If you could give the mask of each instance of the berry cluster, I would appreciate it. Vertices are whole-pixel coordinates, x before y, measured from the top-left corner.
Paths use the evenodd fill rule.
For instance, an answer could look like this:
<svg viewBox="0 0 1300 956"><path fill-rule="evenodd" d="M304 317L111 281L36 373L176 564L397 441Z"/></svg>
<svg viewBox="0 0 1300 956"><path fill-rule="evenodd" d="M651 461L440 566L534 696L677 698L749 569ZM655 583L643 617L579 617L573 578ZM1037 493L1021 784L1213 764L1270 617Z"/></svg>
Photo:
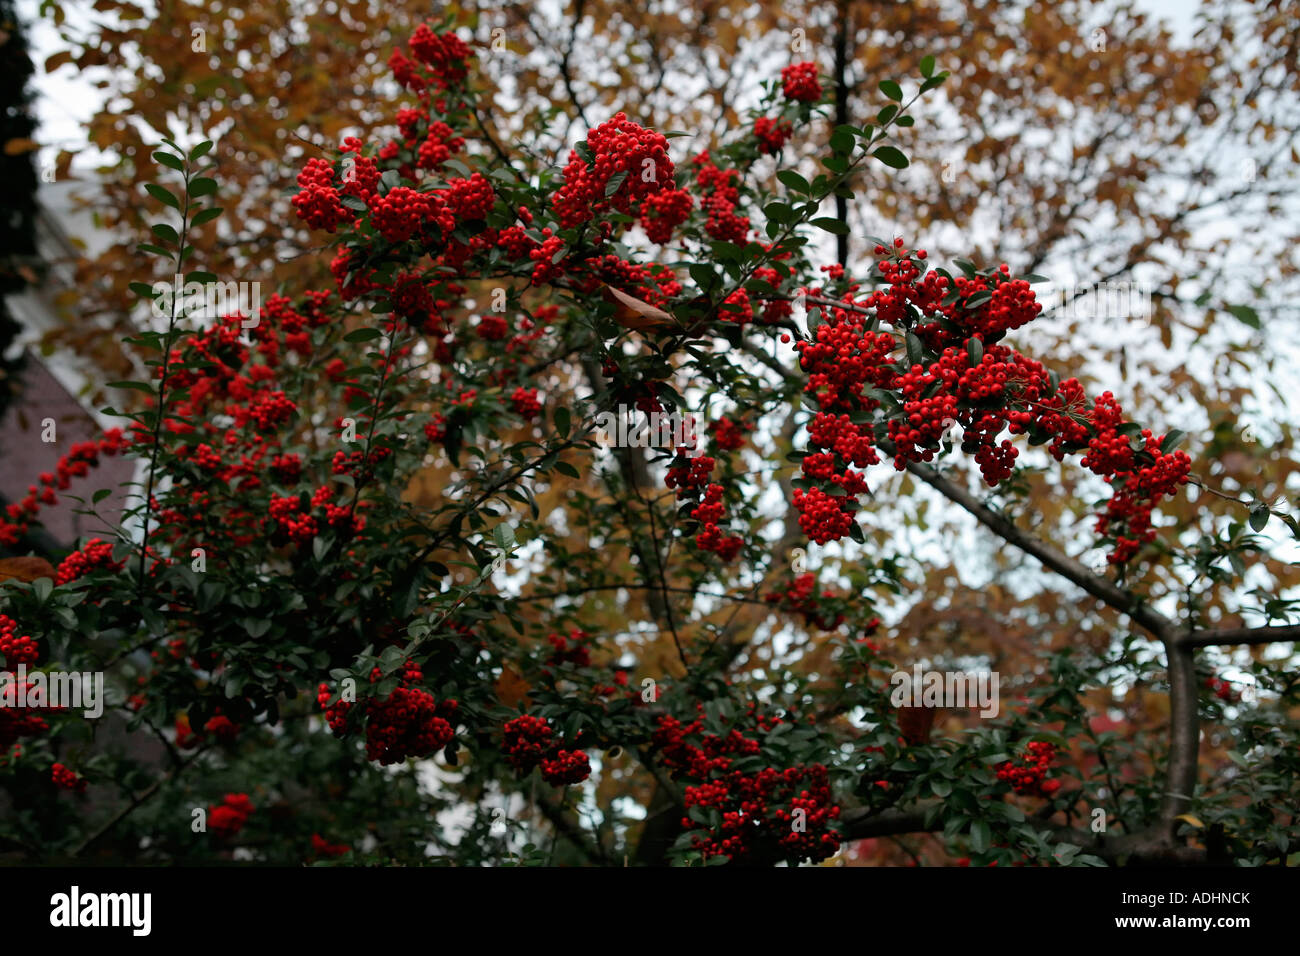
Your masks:
<svg viewBox="0 0 1300 956"><path fill-rule="evenodd" d="M822 89L818 79L818 69L816 63L809 61L786 66L780 70L784 95L791 100L806 102L816 102L822 97Z"/></svg>
<svg viewBox="0 0 1300 956"><path fill-rule="evenodd" d="M667 140L663 135L641 127L620 112L589 132L585 142L593 160L590 164L575 150L570 152L568 165L564 168L564 184L555 194L553 206L562 228L571 228L590 221L600 213L611 207L625 214L635 215L644 200L663 191L673 189L674 166L667 153ZM607 187L615 177L622 177L609 196Z"/></svg>
<svg viewBox="0 0 1300 956"><path fill-rule="evenodd" d="M932 460L944 440L959 441L964 452L973 456L987 484L994 487L1011 476L1019 452L1010 438L1025 433L1059 459L1086 450L1083 464L1112 484L1113 495L1095 529L1116 542L1109 561L1122 565L1154 538L1150 510L1188 480L1190 460L1184 453L1162 451L1163 438L1125 421L1118 403L1106 392L1089 411L1083 389L1075 379L1058 382L1043 365L998 342L1005 334L1033 320L1042 310L1027 280L1013 279L1006 264L987 274L953 278L926 271L926 250L908 251L900 238L890 247L876 245L877 272L887 285L857 301L852 283L824 322L816 326L811 340L795 343L808 379L805 390L820 407L808 429L810 447L822 452L804 457L803 474L815 487L794 491L802 530L820 544L849 533L858 496L866 490L864 478L848 466L866 467L877 462L872 421L882 407L880 393L887 393L892 404L886 426L895 468ZM892 362L896 336L874 329L878 319L906 333L908 360ZM1141 436L1141 448L1131 447L1130 436Z"/></svg>
<svg viewBox="0 0 1300 956"><path fill-rule="evenodd" d="M506 722L503 728L503 741L502 750L511 766L520 774L526 774L539 765L546 781L556 786L564 786L585 780L590 774L590 763L584 751L573 749L564 749L554 739L554 732L546 720L526 714Z"/></svg>
<svg viewBox="0 0 1300 956"><path fill-rule="evenodd" d="M240 832L255 809L247 795L242 793L227 793L221 803L209 807L207 823L209 829L221 839L229 839Z"/></svg>
<svg viewBox="0 0 1300 956"><path fill-rule="evenodd" d="M3 657L4 667L11 670L22 664L34 664L39 656L39 646L30 636L15 636L17 622L3 614L0 614L0 657Z"/></svg>
<svg viewBox="0 0 1300 956"><path fill-rule="evenodd" d="M783 593L779 591L771 592L765 595L765 601L779 605L781 609L802 615L806 623L825 631L833 630L844 622L844 614L838 611L833 618L827 618L824 614L817 597L813 594L816 584L816 575L810 572L796 576ZM822 590L820 597L822 601L833 601L837 596L833 590Z"/></svg>
<svg viewBox="0 0 1300 956"><path fill-rule="evenodd" d="M738 185L740 174L736 169L722 170L712 163L708 152L704 151L693 160L698 190L703 193L702 208L707 217L705 228L707 234L716 240L744 244L747 240L750 229L750 220L746 217L738 215L736 211L740 196Z"/></svg>
<svg viewBox="0 0 1300 956"><path fill-rule="evenodd" d="M75 443L57 463L55 471L40 474L39 481L45 487L40 490L34 485L29 487L28 493L21 501L9 504L5 508L6 520L0 518L0 545L12 547L18 544L42 505L53 506L58 502L54 490L68 490L72 478L87 476L90 468L99 465L101 455L115 455L128 446L121 428L107 430L101 440Z"/></svg>
<svg viewBox="0 0 1300 956"><path fill-rule="evenodd" d="M527 420L535 420L541 412L541 405L538 399L538 393L536 388L528 389L518 386L511 396L511 407L514 413Z"/></svg>
<svg viewBox="0 0 1300 956"><path fill-rule="evenodd" d="M112 558L113 545L98 538L94 538L88 541L80 550L72 552L59 564L56 580L56 585L62 585L78 579L94 569L101 568L117 571L124 567L124 562L119 561L115 562Z"/></svg>
<svg viewBox="0 0 1300 956"><path fill-rule="evenodd" d="M365 705L367 759L385 765L400 763L409 758L427 757L447 747L454 739L455 731L452 722L459 707L456 700L437 701L433 695L418 686L423 680L422 670L415 662L407 661L402 670L399 686L384 700L368 699ZM317 699L333 732L340 737L346 732L346 717L353 704L345 700L329 705L332 694L328 684L323 683L318 686ZM378 682L382 676L380 669L375 667L370 676L371 683Z"/></svg>
<svg viewBox="0 0 1300 956"><path fill-rule="evenodd" d="M712 821L708 828L693 835L691 846L705 858L722 855L735 864L765 865L781 861L822 860L836 853L840 843L832 828L841 811L831 799L827 768L819 763L782 768L765 767L753 773L732 768L736 760L762 753L761 737L783 722L780 718L755 717L752 707L747 717L755 724L751 737L734 728L725 737L703 732L702 717L686 724L668 714L659 716L651 745L674 780L694 780L683 791L686 808L698 808ZM690 816L681 819L684 829L699 829L701 825Z"/></svg>
<svg viewBox="0 0 1300 956"><path fill-rule="evenodd" d="M54 785L58 788L76 792L84 792L87 786L87 781L61 763L56 762L51 767L51 778Z"/></svg>
<svg viewBox="0 0 1300 956"><path fill-rule="evenodd" d="M755 122L753 129L754 134L759 142L759 149L760 153L773 154L778 153L784 146L792 132L792 126L789 121L760 116ZM820 89L818 93L816 98L820 98Z"/></svg>
<svg viewBox="0 0 1300 956"><path fill-rule="evenodd" d="M694 199L686 190L668 189L647 197L643 203L640 222L650 241L662 245L671 241L674 229L687 220L694 206Z"/></svg>
<svg viewBox="0 0 1300 956"><path fill-rule="evenodd" d="M1017 794L1037 796L1051 798L1060 788L1060 780L1044 780L1044 778L1058 750L1052 743L1033 741L1028 744L1020 762L1006 761L998 765L996 772L998 779L1009 784Z"/></svg>

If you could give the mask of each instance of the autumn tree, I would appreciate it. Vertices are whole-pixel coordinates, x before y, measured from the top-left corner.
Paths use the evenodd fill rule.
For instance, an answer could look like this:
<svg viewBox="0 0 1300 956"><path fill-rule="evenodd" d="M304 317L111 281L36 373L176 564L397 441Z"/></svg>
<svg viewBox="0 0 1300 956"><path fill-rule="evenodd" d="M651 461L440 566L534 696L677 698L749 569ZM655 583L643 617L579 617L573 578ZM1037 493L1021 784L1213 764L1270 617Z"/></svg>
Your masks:
<svg viewBox="0 0 1300 956"><path fill-rule="evenodd" d="M262 153L236 123L211 153L168 145L156 160L185 179L168 192L145 159L141 126L104 134L126 160L117 192L118 228L139 221L139 185L177 212L144 251L207 266L198 277L286 277L286 296L269 300L245 334L239 316L190 330L182 297L158 309L165 323L131 341L160 373L134 391L161 396L96 453L131 449L150 461L150 502L138 518L152 549L92 543L59 567L58 588L12 586L15 628L37 629L37 656L89 660L145 679L130 708L138 728L154 731L171 760L155 800L129 799L143 772L128 758L88 757L79 769L96 782L116 781L129 810L89 832L73 811L55 853L111 847L134 858L142 833L166 833L153 854L207 858L236 844L274 860L332 854L344 841L361 857L422 859L425 845L465 862L501 858L494 808L515 828L546 822L553 852L602 863L630 850L639 861L820 859L845 840L941 832L905 853L985 862L1237 858L1285 856L1291 840L1276 797L1294 790L1292 690L1283 659L1254 661L1249 708L1206 666L1201 646L1266 646L1295 637L1280 595L1291 574L1264 554L1255 565L1261 626L1235 627L1247 606L1240 579L1271 514L1221 488L1232 475L1194 476L1177 434L1146 434L1122 409L1138 407L1147 421L1180 410L1154 388L1119 399L1090 388L1081 320L1039 318L1032 269L991 268L975 242L944 270L898 227L871 239L861 217L915 218L953 235L983 206L1034 209L1054 202L1030 174L1008 200L970 173L970 206L904 201L928 141L941 141L945 107L964 130L1007 127L983 116L983 86L1026 130L1057 115L988 68L1009 46L971 57L922 55L923 21L893 29L918 50L910 78L848 82L875 62L843 30L842 83L825 90L814 60L795 60L718 111L717 136L706 153L583 97L570 43L557 81L573 102L564 119L522 139L513 123L540 123L528 102L509 117L466 81L469 60L495 64L496 26L472 58L462 40L422 32L390 59L375 30L356 31L360 71L320 72L320 122L291 145L286 117L268 116ZM156 36L221 43L240 68L193 60L217 84L195 96L184 70L166 72L183 129L218 127L225 82L252 83L240 54L318 62L322 52L274 44L292 19L267 18L232 37L221 22L164 11ZM886 677L916 661L1005 672L1022 701L996 722L891 705ZM1082 103L1130 124L1124 143L1163 128L1123 69L1147 43L1152 63L1176 55L1160 32L1124 32L1127 56L1078 33L1087 63L1110 63L1114 83L1070 86L1054 106ZM709 454L592 445L599 413L699 411ZM979 591L958 583L953 553L926 554L926 530L944 541L952 512L929 511L917 481L993 532ZM390 117L325 85L388 64L409 106ZM1045 262L1071 240L1070 222L1121 212L1127 228L1145 217L1105 188L1039 236ZM286 182L285 154L308 157L280 208L315 232L273 265L283 239L260 187ZM479 806L479 826L450 848L428 812L465 802ZM369 768L442 752L436 787ZM1231 717L1197 788L1199 724ZM224 843L187 837L188 809L226 820ZM160 292L140 270L116 269L110 278L159 307ZM191 205L219 188L196 164L217 157L222 215ZM992 491L973 494L966 466L934 455L961 447ZM1028 259L1011 213L996 259ZM248 100L272 105L278 74L259 73ZM1157 536L1150 506L1179 515L1178 532ZM331 725L351 749L324 734L308 698L318 693ZM1112 559L1100 571L1067 554L1100 546ZM807 227L850 238L819 254ZM1221 775L1254 740L1250 773ZM18 794L34 804L47 781L28 774ZM1281 451L1262 473L1279 483L1290 472ZM925 91L940 132L911 111ZM21 550L26 514L11 515L10 545ZM1197 414L1213 413L1210 391L1192 392ZM312 246L340 236L312 272ZM74 634L103 633L102 648L83 648Z"/></svg>

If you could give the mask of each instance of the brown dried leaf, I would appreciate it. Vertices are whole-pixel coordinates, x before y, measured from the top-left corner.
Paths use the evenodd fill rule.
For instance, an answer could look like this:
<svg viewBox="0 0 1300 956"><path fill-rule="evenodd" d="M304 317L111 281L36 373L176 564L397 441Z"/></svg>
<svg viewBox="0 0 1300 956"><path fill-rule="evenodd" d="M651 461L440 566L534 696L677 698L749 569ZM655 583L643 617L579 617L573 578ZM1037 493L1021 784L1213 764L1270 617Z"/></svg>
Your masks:
<svg viewBox="0 0 1300 956"><path fill-rule="evenodd" d="M42 577L53 580L56 576L56 570L50 562L40 557L29 556L0 559L0 581L15 579L26 583L30 583Z"/></svg>

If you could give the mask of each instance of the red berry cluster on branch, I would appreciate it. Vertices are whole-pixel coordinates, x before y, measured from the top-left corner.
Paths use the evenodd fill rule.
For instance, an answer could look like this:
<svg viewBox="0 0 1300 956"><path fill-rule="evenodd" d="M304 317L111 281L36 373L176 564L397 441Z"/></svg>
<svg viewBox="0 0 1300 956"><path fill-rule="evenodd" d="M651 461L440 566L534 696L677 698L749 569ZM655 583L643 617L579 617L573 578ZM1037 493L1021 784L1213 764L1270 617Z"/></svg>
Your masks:
<svg viewBox="0 0 1300 956"><path fill-rule="evenodd" d="M651 747L674 780L693 780L684 791L685 807L716 812L717 824L694 834L691 846L705 858L724 856L735 864L766 865L780 861L821 860L833 855L840 845L833 826L841 811L832 800L826 767L820 764L762 768L754 773L731 769L737 759L762 753L761 736L782 723L781 718L765 719L751 710L747 717L755 724L750 736L734 728L725 737L703 732L702 718L686 724L668 714L659 716ZM682 819L683 828L699 830L702 825L689 816Z"/></svg>
<svg viewBox="0 0 1300 956"><path fill-rule="evenodd" d="M1027 280L1012 279L1005 264L987 275L953 278L925 270L926 251L908 252L900 238L890 247L876 246L877 271L888 285L857 301L854 283L809 339L795 344L808 379L805 390L820 407L809 427L809 447L825 452L804 457L804 477L816 486L793 494L803 530L818 544L836 540L852 530L852 514L866 483L847 466L875 464L874 423L882 408L882 392L893 401L885 424L896 469L932 460L944 439L959 440L963 451L973 455L988 485L997 486L1011 475L1019 453L1010 438L1024 433L1045 444L1056 458L1086 450L1082 463L1114 486L1112 498L1096 529L1117 542L1108 560L1120 565L1155 537L1150 510L1188 480L1190 460L1184 453L1162 451L1162 438L1124 421L1119 404L1106 392L1088 411L1082 387L1073 378L1058 383L1043 365L996 341L1032 320L1042 311ZM899 346L893 334L873 330L876 319L892 325L906 338L908 359L892 363L889 354ZM1134 450L1129 441L1140 434L1143 446Z"/></svg>
<svg viewBox="0 0 1300 956"><path fill-rule="evenodd" d="M5 669L12 670L20 664L34 664L39 656L39 648L35 640L28 636L16 636L17 623L4 614L0 614L0 655L3 659Z"/></svg>
<svg viewBox="0 0 1300 956"><path fill-rule="evenodd" d="M112 560L113 545L98 538L94 538L88 541L80 550L72 552L59 565L55 584L62 585L74 581L95 569L103 568L115 571L120 570L124 567L124 562Z"/></svg>
<svg viewBox="0 0 1300 956"><path fill-rule="evenodd" d="M511 766L520 774L526 774L539 765L545 780L555 786L564 786L585 780L590 774L589 761L585 752L575 749L565 749L554 738L554 733L548 722L541 718L526 714L506 722L503 728L502 750Z"/></svg>
<svg viewBox="0 0 1300 956"><path fill-rule="evenodd" d="M1026 747L1025 752L1019 761L1006 761L998 765L996 772L997 778L1008 784L1018 794L1050 798L1060 789L1060 781L1044 779L1057 752L1057 748L1051 743L1039 741L1031 741Z"/></svg>
<svg viewBox="0 0 1300 956"><path fill-rule="evenodd" d="M816 585L816 575L810 571L794 578L784 591L770 592L764 596L767 602L777 604L781 609L802 615L806 623L825 631L833 630L843 623L845 614L837 612L834 618L830 619L825 617L814 592ZM832 600L837 597L834 591L828 589L822 591L820 596L821 600Z"/></svg>
<svg viewBox="0 0 1300 956"><path fill-rule="evenodd" d="M760 153L773 154L777 153L782 149L792 132L792 126L790 121L765 117L758 117L755 122L753 130L755 136L759 142L759 149ZM816 97L820 98L820 89Z"/></svg>
<svg viewBox="0 0 1300 956"><path fill-rule="evenodd" d="M213 805L208 809L207 826L220 839L230 839L240 832L255 809L249 797L243 793L227 793L220 804Z"/></svg>
<svg viewBox="0 0 1300 956"><path fill-rule="evenodd" d="M816 102L822 97L822 89L818 79L818 69L816 63L811 61L788 65L781 70L781 75L784 95L789 99L802 102Z"/></svg>
<svg viewBox="0 0 1300 956"><path fill-rule="evenodd" d="M87 786L87 781L61 763L56 762L51 767L51 778L54 785L58 788L76 792L84 792Z"/></svg>
<svg viewBox="0 0 1300 956"><path fill-rule="evenodd" d="M452 723L458 710L458 703L454 700L437 701L433 695L419 686L423 679L421 668L415 662L407 661L402 669L399 686L384 700L371 698L364 703L367 759L385 765L399 763L411 758L427 757L447 747L456 736ZM352 703L344 700L329 705L333 693L327 683L318 686L317 698L332 731L340 737L347 731L346 719ZM369 676L372 683L378 682L383 674L378 667Z"/></svg>

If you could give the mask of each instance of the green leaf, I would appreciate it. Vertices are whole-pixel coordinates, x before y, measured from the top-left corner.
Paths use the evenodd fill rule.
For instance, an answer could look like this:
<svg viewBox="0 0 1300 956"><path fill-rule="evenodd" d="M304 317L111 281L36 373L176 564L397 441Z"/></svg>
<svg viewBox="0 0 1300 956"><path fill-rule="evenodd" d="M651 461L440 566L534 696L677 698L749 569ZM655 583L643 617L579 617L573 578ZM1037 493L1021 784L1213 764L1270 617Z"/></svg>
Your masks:
<svg viewBox="0 0 1300 956"><path fill-rule="evenodd" d="M569 477L576 479L580 478L580 474L574 466L567 462L559 459L555 464L555 470Z"/></svg>
<svg viewBox="0 0 1300 956"><path fill-rule="evenodd" d="M892 168L899 169L905 168L909 165L909 161L905 155L895 147L889 146L882 146L874 151L872 155L886 165Z"/></svg>
<svg viewBox="0 0 1300 956"><path fill-rule="evenodd" d="M1252 507L1249 518L1250 527L1256 532L1261 532L1268 523L1270 516L1270 511L1266 505L1261 504Z"/></svg>
<svg viewBox="0 0 1300 956"><path fill-rule="evenodd" d="M1253 308L1243 305L1229 305L1226 310L1245 324L1255 329L1261 329L1261 321L1259 315Z"/></svg>
<svg viewBox="0 0 1300 956"><path fill-rule="evenodd" d="M184 167L183 163L181 159L169 153L162 151L155 151L152 155L155 160L162 165L177 171L183 171Z"/></svg>
<svg viewBox="0 0 1300 956"><path fill-rule="evenodd" d="M1160 445L1160 452L1167 454L1180 446L1187 436L1186 433L1178 429L1173 429L1166 434Z"/></svg>
<svg viewBox="0 0 1300 956"><path fill-rule="evenodd" d="M837 235L846 235L850 232L847 224L838 219L827 217L822 217L811 220L811 224L830 233Z"/></svg>
<svg viewBox="0 0 1300 956"><path fill-rule="evenodd" d="M200 177L191 181L189 191L191 196L196 197L203 197L217 193L218 185L216 180L208 177Z"/></svg>
<svg viewBox="0 0 1300 956"><path fill-rule="evenodd" d="M983 343L979 338L973 336L967 341L966 346L972 367L976 367L980 365L983 357Z"/></svg>
<svg viewBox="0 0 1300 956"><path fill-rule="evenodd" d="M561 406L556 408L554 415L554 422L557 432L561 438L567 438L569 434L571 426L571 414L567 407Z"/></svg>
<svg viewBox="0 0 1300 956"><path fill-rule="evenodd" d="M366 327L353 330L343 337L343 341L353 343L370 341L381 337L381 332L375 328Z"/></svg>
<svg viewBox="0 0 1300 956"><path fill-rule="evenodd" d="M800 193L806 194L810 192L810 186L806 179L801 175L793 170L781 170L776 174L779 181L790 189Z"/></svg>
<svg viewBox="0 0 1300 956"><path fill-rule="evenodd" d="M510 525L502 523L495 526L493 530L493 539L501 550L507 551L514 547L516 541L514 531Z"/></svg>
<svg viewBox="0 0 1300 956"><path fill-rule="evenodd" d="M120 381L108 383L107 387L136 390L152 395L154 391L152 387L145 383L136 381Z"/></svg>
<svg viewBox="0 0 1300 956"><path fill-rule="evenodd" d="M179 241L179 236L175 228L170 225L165 223L152 225L152 231L154 235L166 241L175 243Z"/></svg>
<svg viewBox="0 0 1300 956"><path fill-rule="evenodd" d="M205 155L213 148L213 141L209 140L205 140L193 148L189 154L189 161L193 162Z"/></svg>
<svg viewBox="0 0 1300 956"><path fill-rule="evenodd" d="M205 224L221 215L224 209L220 207L215 207L204 209L197 213L193 219L192 224L197 227Z"/></svg>
<svg viewBox="0 0 1300 956"><path fill-rule="evenodd" d="M152 299L154 295L153 287L145 283L137 281L130 282L128 288L133 292L142 297Z"/></svg>
<svg viewBox="0 0 1300 956"><path fill-rule="evenodd" d="M903 97L901 87L895 81L889 80L884 80L879 85L880 89L888 98L897 102L901 101Z"/></svg>
<svg viewBox="0 0 1300 956"><path fill-rule="evenodd" d="M604 196L607 198L612 196L628 178L630 171L626 169L616 174L609 179L604 190Z"/></svg>
<svg viewBox="0 0 1300 956"><path fill-rule="evenodd" d="M174 194L167 189L159 185L152 183L146 183L145 188L148 193L156 199L166 205L179 211L181 207L179 200Z"/></svg>
<svg viewBox="0 0 1300 956"><path fill-rule="evenodd" d="M920 65L920 71L922 76L928 78L932 76L935 68L935 57L930 54L922 58Z"/></svg>
<svg viewBox="0 0 1300 956"><path fill-rule="evenodd" d="M924 347L922 341L913 333L909 331L905 335L906 348L908 360L911 365L922 364L924 356Z"/></svg>
<svg viewBox="0 0 1300 956"><path fill-rule="evenodd" d="M92 494L92 503L96 504L113 493L111 489L99 489Z"/></svg>

